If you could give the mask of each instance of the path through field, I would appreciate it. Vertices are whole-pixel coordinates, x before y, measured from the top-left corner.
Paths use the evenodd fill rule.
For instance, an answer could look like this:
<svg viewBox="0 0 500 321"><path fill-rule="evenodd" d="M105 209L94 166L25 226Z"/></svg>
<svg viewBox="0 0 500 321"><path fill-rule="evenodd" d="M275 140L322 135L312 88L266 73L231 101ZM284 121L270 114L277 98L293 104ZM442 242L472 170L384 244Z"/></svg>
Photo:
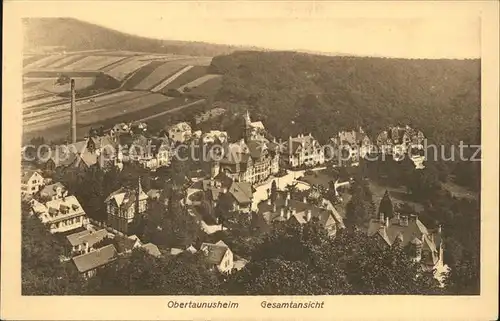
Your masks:
<svg viewBox="0 0 500 321"><path fill-rule="evenodd" d="M177 72L153 88L152 87L151 91L156 92L160 91L173 81L179 77L181 75L189 70L195 66L189 65L188 65Z"/></svg>

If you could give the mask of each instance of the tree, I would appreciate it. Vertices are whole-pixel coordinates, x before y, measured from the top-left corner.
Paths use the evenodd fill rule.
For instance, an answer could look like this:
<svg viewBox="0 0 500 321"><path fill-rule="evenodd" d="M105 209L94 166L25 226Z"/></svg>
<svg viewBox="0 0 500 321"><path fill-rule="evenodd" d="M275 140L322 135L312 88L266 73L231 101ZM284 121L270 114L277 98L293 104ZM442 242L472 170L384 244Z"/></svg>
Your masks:
<svg viewBox="0 0 500 321"><path fill-rule="evenodd" d="M53 235L52 235L38 218L23 211L21 224L22 229L21 274L21 286L23 295L62 295L81 294L84 290L83 281L72 262L60 262L60 256L64 254L64 249Z"/></svg>
<svg viewBox="0 0 500 321"><path fill-rule="evenodd" d="M334 240L319 229L323 228L316 222L312 221L300 228L288 222L279 226L271 232L255 250L252 255L252 261L247 264L244 269L231 275L227 285L228 294L237 294L268 295L272 294L291 295L371 294L440 294L437 281L421 269L419 264L412 261L400 247L391 248L382 246L363 232L342 230Z"/></svg>
<svg viewBox="0 0 500 321"><path fill-rule="evenodd" d="M195 255L188 253L182 253L175 257L163 257L157 258L150 255L142 249L135 249L129 258L123 258L99 271L96 277L89 281L89 293L95 295L215 295L221 292L219 279L216 273L209 271L202 254Z"/></svg>
<svg viewBox="0 0 500 321"><path fill-rule="evenodd" d="M361 182L355 182L352 188L352 196L349 202L346 207L346 223L351 227L355 227L360 228L364 226L375 214L375 210L373 202L372 195L366 180L363 179Z"/></svg>
<svg viewBox="0 0 500 321"><path fill-rule="evenodd" d="M271 200L272 203L274 204L277 198L278 192L277 185L275 180L273 180L271 186L270 194Z"/></svg>
<svg viewBox="0 0 500 321"><path fill-rule="evenodd" d="M390 219L394 216L393 210L394 212L393 205L388 190L386 190L383 197L382 198L379 207L379 216L381 212L386 217Z"/></svg>
<svg viewBox="0 0 500 321"><path fill-rule="evenodd" d="M235 213L233 207L233 198L230 193L226 193L221 195L220 196L217 203L217 204L215 208L215 214L217 218L222 225L223 227L228 225L229 223L230 225L230 220L235 217Z"/></svg>

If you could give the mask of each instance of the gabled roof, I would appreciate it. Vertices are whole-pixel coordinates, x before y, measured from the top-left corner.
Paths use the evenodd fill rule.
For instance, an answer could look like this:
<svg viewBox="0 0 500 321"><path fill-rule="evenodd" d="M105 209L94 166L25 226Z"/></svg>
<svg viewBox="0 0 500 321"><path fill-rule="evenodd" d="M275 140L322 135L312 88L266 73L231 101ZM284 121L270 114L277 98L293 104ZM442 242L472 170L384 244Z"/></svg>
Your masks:
<svg viewBox="0 0 500 321"><path fill-rule="evenodd" d="M114 200L119 207L128 208L135 204L136 198L136 190L123 187L111 193L105 200L105 204L112 200ZM148 199L148 195L143 191L141 186L140 191L139 199L144 200Z"/></svg>
<svg viewBox="0 0 500 321"><path fill-rule="evenodd" d="M115 246L111 244L106 246L82 255L77 256L72 259L77 268L80 273L83 273L105 265L112 262L117 259L118 255Z"/></svg>
<svg viewBox="0 0 500 321"><path fill-rule="evenodd" d="M40 172L39 172L36 170L26 170L24 171L23 171L21 180L24 181L28 181L33 175L37 174L41 176Z"/></svg>
<svg viewBox="0 0 500 321"><path fill-rule="evenodd" d="M156 245L151 243L146 243L148 244L145 244L141 247L143 248L151 255L156 257L160 257L161 256L161 252L160 251Z"/></svg>
<svg viewBox="0 0 500 321"><path fill-rule="evenodd" d="M57 191L58 187L59 189L60 187L61 191L66 191L66 190L65 186L61 183L60 182L56 182L56 183L48 185L47 185L41 190L40 194L43 196L52 197L56 195Z"/></svg>
<svg viewBox="0 0 500 321"><path fill-rule="evenodd" d="M208 263L217 265L220 264L224 256L229 249L228 247L224 245L220 245L209 243L202 243L200 250L204 251L206 255Z"/></svg>
<svg viewBox="0 0 500 321"><path fill-rule="evenodd" d="M253 195L252 190L252 185L246 182L233 182L231 186L228 191L234 198L238 204L247 204L252 202Z"/></svg>
<svg viewBox="0 0 500 321"><path fill-rule="evenodd" d="M94 231L96 232L87 230L76 233L69 235L66 237L70 244L73 246L81 245L87 242L89 246L93 246L94 245L102 240L107 237L108 233L105 229L100 229L102 230Z"/></svg>

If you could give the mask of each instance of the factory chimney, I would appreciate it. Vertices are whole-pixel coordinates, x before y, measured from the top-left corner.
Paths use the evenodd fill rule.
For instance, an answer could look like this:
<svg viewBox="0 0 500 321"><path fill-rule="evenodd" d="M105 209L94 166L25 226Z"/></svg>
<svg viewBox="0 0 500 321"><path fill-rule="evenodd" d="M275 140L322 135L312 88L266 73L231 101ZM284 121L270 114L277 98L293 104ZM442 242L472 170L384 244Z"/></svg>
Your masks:
<svg viewBox="0 0 500 321"><path fill-rule="evenodd" d="M76 116L75 95L75 80L71 78L70 82L71 90L71 104L70 102L71 110L71 140L73 144L76 143Z"/></svg>

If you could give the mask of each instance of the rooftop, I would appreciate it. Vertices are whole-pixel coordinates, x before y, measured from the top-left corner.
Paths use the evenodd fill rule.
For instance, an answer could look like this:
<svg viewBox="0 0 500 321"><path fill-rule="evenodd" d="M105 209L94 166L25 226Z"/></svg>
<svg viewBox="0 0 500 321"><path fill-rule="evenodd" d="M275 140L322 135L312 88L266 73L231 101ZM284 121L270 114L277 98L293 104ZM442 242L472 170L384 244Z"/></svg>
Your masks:
<svg viewBox="0 0 500 321"><path fill-rule="evenodd" d="M115 246L111 244L104 247L98 249L94 251L74 257L73 256L73 261L77 268L79 272L83 273L105 265L112 262L117 259L118 255Z"/></svg>

